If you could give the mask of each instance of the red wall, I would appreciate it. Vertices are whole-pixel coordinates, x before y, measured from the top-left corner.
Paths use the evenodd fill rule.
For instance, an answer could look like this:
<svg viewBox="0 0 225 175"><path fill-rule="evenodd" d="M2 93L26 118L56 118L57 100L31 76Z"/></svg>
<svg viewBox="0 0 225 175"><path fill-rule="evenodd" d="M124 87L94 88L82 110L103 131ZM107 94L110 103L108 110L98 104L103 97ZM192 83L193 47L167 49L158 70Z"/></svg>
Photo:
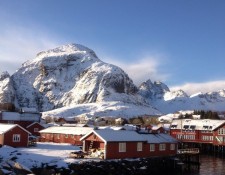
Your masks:
<svg viewBox="0 0 225 175"><path fill-rule="evenodd" d="M155 151L153 152L150 151L150 144L148 143L144 143L143 141L143 150L141 151L137 151L137 143L139 142L126 142L126 152L119 152L119 142L110 142L108 143L107 144L107 149L106 158L109 159L128 158L140 158L158 156L167 156L176 155L177 152L176 149L172 151L171 149L170 151L170 144L166 144L166 150L164 151L159 151L159 145L157 144L155 144Z"/></svg>
<svg viewBox="0 0 225 175"><path fill-rule="evenodd" d="M40 136L40 135L39 131L43 129L44 129L44 127L38 123L34 123L34 124L27 128L26 128L32 135L36 136ZM33 130L36 128L38 128L38 131L36 132Z"/></svg>
<svg viewBox="0 0 225 175"><path fill-rule="evenodd" d="M218 130L222 128L225 129L225 125L220 126L222 127L217 128L214 132L214 136L217 137L221 137L222 135L223 139L223 142L220 142L216 139L213 140L213 144L216 145L218 145L225 146L225 134L220 134L219 135Z"/></svg>
<svg viewBox="0 0 225 175"><path fill-rule="evenodd" d="M66 134L60 134L44 133L40 133L40 141L43 142L48 142L63 143L69 143L73 145L80 145L84 144L80 141L80 138L83 136L79 135L76 135L68 134L68 137L66 137ZM58 136L59 134L59 138Z"/></svg>
<svg viewBox="0 0 225 175"><path fill-rule="evenodd" d="M213 132L203 132L200 130L195 130L194 132L186 131L182 131L182 133L180 129L171 129L170 131L170 135L175 138L179 140L180 141L184 142L199 143L209 143L209 144L211 143L212 145L213 141L207 140L203 140L202 137L205 136L211 136L215 135L215 134L214 130ZM182 137L182 139L178 139L177 135L195 135L195 139L185 139L185 137Z"/></svg>

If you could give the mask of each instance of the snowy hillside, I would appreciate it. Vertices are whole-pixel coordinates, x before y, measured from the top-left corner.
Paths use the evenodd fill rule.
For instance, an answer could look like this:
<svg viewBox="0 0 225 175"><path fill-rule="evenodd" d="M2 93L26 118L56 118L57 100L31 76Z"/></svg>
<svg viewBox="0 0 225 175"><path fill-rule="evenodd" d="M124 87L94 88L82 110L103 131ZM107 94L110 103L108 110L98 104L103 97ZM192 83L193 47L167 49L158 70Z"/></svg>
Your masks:
<svg viewBox="0 0 225 175"><path fill-rule="evenodd" d="M50 111L44 112L42 113L42 117L45 118L49 116L52 117L57 118L61 117L73 119L75 116L78 117L86 118L103 117L117 117L130 118L135 116L146 115L160 115L161 113L157 110L147 105L142 105L130 104L122 102L116 101L112 101L110 102L105 102L93 103L85 104L73 105L66 107L61 108Z"/></svg>
<svg viewBox="0 0 225 175"><path fill-rule="evenodd" d="M199 93L189 96L183 91L182 90L174 91L170 91L168 87L164 84L160 82L155 82L153 83L149 80L143 83L142 83L140 87L139 86L139 91L138 93L148 100L150 103L162 112L166 114L171 113L182 110L207 110L220 111L224 111L225 101L225 89L217 92L211 92L203 94L204 93Z"/></svg>

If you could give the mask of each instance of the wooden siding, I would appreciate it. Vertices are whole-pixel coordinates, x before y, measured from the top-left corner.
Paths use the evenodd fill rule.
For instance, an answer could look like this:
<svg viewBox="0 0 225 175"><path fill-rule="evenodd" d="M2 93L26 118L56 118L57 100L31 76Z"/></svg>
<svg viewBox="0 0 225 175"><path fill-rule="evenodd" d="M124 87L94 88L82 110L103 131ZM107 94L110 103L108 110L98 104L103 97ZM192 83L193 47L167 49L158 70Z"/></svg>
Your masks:
<svg viewBox="0 0 225 175"><path fill-rule="evenodd" d="M73 145L82 145L82 142L80 141L81 135L65 134L61 134L45 133L40 133L40 141L43 142L48 142L63 143L69 143Z"/></svg>
<svg viewBox="0 0 225 175"><path fill-rule="evenodd" d="M110 159L127 158L143 158L157 156L167 156L176 155L177 151L176 147L178 146L175 143L175 150L170 150L170 143L167 143L166 146L166 150L162 151L159 150L159 144L154 144L155 146L155 151L150 151L150 143L145 142L141 142L143 143L143 147L142 151L137 151L137 143L139 142L125 142L126 144L126 152L119 152L119 143L121 142L108 142L106 148L107 150L106 155L106 159Z"/></svg>
<svg viewBox="0 0 225 175"><path fill-rule="evenodd" d="M8 145L14 147L27 147L28 145L28 139L29 133L17 126L15 127L11 130L7 131L9 132L4 133L4 145ZM20 141L18 142L13 142L13 135L15 134L19 134L20 136Z"/></svg>
<svg viewBox="0 0 225 175"><path fill-rule="evenodd" d="M38 123L35 123L29 127L26 127L26 128L32 135L36 136L40 136L40 135L39 131L43 129L44 129L44 127ZM34 130L37 129L37 131Z"/></svg>
<svg viewBox="0 0 225 175"><path fill-rule="evenodd" d="M221 129L224 129L225 131L225 124L223 125L215 130L214 129L213 137L214 135L213 144L216 145L225 146L225 132L221 133L219 133L220 128Z"/></svg>

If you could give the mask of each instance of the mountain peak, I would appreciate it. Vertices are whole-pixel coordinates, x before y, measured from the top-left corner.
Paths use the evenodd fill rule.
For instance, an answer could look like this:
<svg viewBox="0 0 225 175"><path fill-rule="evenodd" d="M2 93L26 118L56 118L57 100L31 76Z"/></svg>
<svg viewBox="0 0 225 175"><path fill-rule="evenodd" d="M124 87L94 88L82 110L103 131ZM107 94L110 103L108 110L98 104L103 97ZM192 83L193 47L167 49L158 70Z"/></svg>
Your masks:
<svg viewBox="0 0 225 175"><path fill-rule="evenodd" d="M71 43L73 44L69 44L63 45L59 47L45 51L43 51L37 54L37 57L41 57L44 58L42 57L58 56L74 54L81 54L81 55L85 54L89 54L89 55L94 57L97 58L97 57L94 51L90 49L89 48L79 44Z"/></svg>

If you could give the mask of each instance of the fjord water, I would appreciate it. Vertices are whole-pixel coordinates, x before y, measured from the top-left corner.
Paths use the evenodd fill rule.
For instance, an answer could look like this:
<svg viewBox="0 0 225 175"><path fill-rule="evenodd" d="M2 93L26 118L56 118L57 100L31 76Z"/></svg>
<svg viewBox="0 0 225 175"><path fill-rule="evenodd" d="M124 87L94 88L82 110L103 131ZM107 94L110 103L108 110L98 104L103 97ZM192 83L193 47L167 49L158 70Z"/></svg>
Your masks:
<svg viewBox="0 0 225 175"><path fill-rule="evenodd" d="M212 155L207 155L205 154L200 156L200 161L201 165L199 171L195 170L192 170L188 172L183 172L182 175L225 175L225 157L218 156Z"/></svg>

